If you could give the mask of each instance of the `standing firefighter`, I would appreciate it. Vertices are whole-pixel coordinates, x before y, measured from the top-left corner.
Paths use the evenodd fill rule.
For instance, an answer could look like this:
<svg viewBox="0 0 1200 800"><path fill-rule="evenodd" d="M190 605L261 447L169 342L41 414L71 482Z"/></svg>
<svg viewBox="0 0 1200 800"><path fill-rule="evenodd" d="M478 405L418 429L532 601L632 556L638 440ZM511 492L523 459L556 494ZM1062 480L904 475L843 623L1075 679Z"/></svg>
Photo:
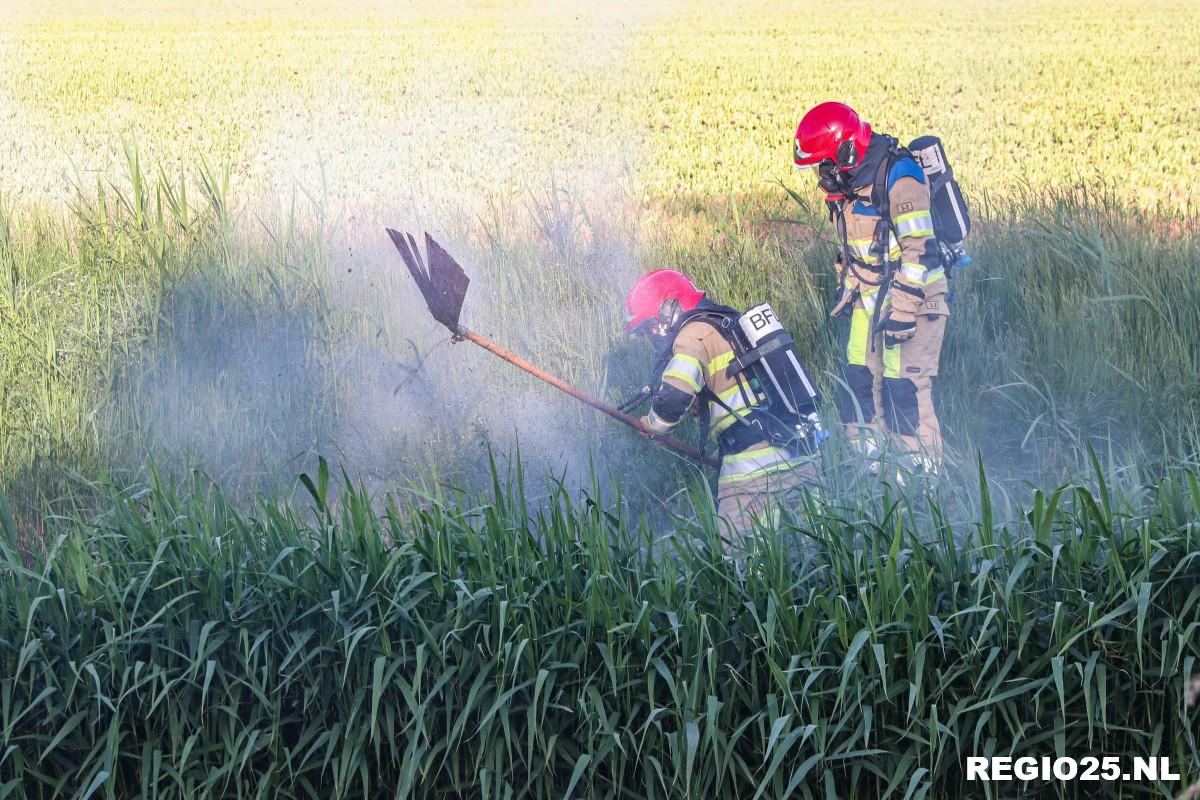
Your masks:
<svg viewBox="0 0 1200 800"><path fill-rule="evenodd" d="M805 484L815 484L818 474L816 447L821 432L816 412L819 397L799 361L791 339L765 303L744 313L710 302L688 277L674 270L658 269L639 278L626 297L628 332L651 337L659 357L650 411L642 420L648 431L665 435L680 423L689 410L699 414L718 450L721 461L717 493L717 512L728 551L740 545L772 503L782 500Z"/></svg>
<svg viewBox="0 0 1200 800"><path fill-rule="evenodd" d="M840 297L831 315L850 314L850 336L838 399L839 410L855 448L874 459L881 445L877 434L889 434L911 468L937 472L942 456L941 430L932 400L932 378L938 374L940 352L948 315L946 266L966 260L960 242L969 229L965 205L945 163L940 141L926 136L903 149L894 138L875 132L853 109L841 103L825 102L807 111L796 130L794 163L799 167L817 167L819 185L825 192L839 240ZM934 212L943 207L958 235L935 236ZM931 189L938 207L931 210Z"/></svg>

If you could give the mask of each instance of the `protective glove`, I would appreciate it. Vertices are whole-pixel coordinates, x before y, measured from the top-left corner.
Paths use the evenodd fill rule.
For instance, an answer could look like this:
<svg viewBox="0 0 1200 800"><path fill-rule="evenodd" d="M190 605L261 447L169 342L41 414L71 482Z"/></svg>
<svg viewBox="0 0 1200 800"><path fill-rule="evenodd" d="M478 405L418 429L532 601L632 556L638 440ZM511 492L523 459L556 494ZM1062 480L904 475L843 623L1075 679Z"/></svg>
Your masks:
<svg viewBox="0 0 1200 800"><path fill-rule="evenodd" d="M905 341L912 339L916 332L916 319L914 314L906 311L893 310L882 326L885 347L894 347Z"/></svg>
<svg viewBox="0 0 1200 800"><path fill-rule="evenodd" d="M897 281L892 284L889 290L890 307L887 318L881 325L886 347L893 347L902 342L910 339L916 334L916 315L923 311L924 299L924 292L919 288Z"/></svg>
<svg viewBox="0 0 1200 800"><path fill-rule="evenodd" d="M836 303L830 312L830 317L836 318L850 311L861 289L859 279L852 273L848 273L845 277ZM835 263L835 270L841 271L840 263Z"/></svg>
<svg viewBox="0 0 1200 800"><path fill-rule="evenodd" d="M670 432L674 425L659 417L652 409L640 420L643 426L642 436L654 441L655 435L665 435Z"/></svg>

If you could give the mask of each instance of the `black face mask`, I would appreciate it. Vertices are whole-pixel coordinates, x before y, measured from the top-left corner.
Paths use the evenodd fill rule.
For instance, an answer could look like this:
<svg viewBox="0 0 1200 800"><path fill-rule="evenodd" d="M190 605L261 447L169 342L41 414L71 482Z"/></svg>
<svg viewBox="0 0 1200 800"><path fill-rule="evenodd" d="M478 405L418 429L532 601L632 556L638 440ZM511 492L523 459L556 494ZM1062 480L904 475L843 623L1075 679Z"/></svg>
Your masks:
<svg viewBox="0 0 1200 800"><path fill-rule="evenodd" d="M818 164L818 185L826 194L829 200L839 200L849 193L851 187L846 183L845 174L833 159L825 159Z"/></svg>

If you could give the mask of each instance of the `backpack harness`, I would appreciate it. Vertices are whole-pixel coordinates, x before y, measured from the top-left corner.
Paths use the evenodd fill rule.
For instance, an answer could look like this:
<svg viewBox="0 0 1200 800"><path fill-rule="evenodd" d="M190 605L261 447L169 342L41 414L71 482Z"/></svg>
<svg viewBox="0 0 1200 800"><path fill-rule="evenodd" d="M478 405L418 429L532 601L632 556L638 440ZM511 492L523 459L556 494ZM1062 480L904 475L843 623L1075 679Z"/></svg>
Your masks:
<svg viewBox="0 0 1200 800"><path fill-rule="evenodd" d="M869 251L880 259L879 267L854 259L849 248L845 212L846 204L864 199L851 188L845 186L845 193L841 199L829 203L831 219L835 219L841 243L841 259L842 268L839 274L839 285L843 286L848 272L852 271L859 282L868 286L879 287L878 298L872 313L870 329L874 333L879 327L883 299L892 285L896 264L889 259L890 241L893 230L887 181L894 164L902 158L913 158L912 153L906 148L899 146L896 138L884 136L888 143L888 150L876 170L871 189L871 198L880 218L876 225ZM877 278L865 276L859 267L877 275ZM870 346L873 353L876 345L873 334L870 338Z"/></svg>
<svg viewBox="0 0 1200 800"><path fill-rule="evenodd" d="M707 442L710 426L709 402L715 403L727 412L735 422L716 438L722 456L740 452L762 440L800 455L814 452L821 439L821 427L816 411L820 396L796 358L794 341L781 326L756 346L751 346L739 329L740 321L764 309L773 321L773 313L765 303L744 314L726 306L712 306L683 313L672 328L663 354L655 368L655 374L660 376L673 354L672 344L679 331L689 322L701 322L715 329L732 349L735 358L726 369L726 375L735 378L745 409L739 414L704 384L698 394L701 403L702 449Z"/></svg>
<svg viewBox="0 0 1200 800"><path fill-rule="evenodd" d="M880 259L879 268L854 259L850 254L846 229L845 210L847 204L864 198L845 185L842 199L829 202L830 217L835 220L840 239L842 269L838 280L843 287L848 270L852 272L861 284L880 288L879 297L872 314L871 331L878 331L883 298L894 283L895 263L889 260L890 241L893 229L889 205L888 179L895 164L906 157L914 160L922 169L929 184L930 198L930 213L940 258L951 286L947 298L948 303L953 298L952 267L969 265L972 261L962 244L970 229L970 217L966 202L950 167L940 140L932 135L913 140L908 147L902 147L894 137L886 136L887 150L876 171L871 188L871 199L880 216L869 251ZM874 352L875 342L872 335L871 348ZM864 275L860 268L872 274Z"/></svg>

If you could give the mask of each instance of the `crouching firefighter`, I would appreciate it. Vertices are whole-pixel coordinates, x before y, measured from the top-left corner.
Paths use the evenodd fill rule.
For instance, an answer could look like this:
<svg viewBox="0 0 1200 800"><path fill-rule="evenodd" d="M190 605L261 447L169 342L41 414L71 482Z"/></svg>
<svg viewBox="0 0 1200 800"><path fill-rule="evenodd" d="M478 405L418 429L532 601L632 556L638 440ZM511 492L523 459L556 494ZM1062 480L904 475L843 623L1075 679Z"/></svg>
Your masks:
<svg viewBox="0 0 1200 800"><path fill-rule="evenodd" d="M720 465L717 489L717 515L728 553L742 546L756 519L765 517L772 503L782 502L806 484L815 485L820 474L817 447L823 435L817 414L820 397L800 361L792 340L766 303L744 313L710 302L687 276L671 269L658 269L639 278L626 298L627 328L631 334L650 336L658 355L650 409L642 421L650 432L665 434L678 425L689 411L699 414L707 436L719 447Z"/></svg>
<svg viewBox="0 0 1200 800"><path fill-rule="evenodd" d="M817 167L818 182L826 197L839 239L840 295L831 316L850 315L850 334L837 404L851 441L876 469L881 435L887 433L905 468L937 472L943 453L940 425L932 401L932 380L938 373L940 353L948 316L946 268L970 262L961 244L970 227L965 203L946 163L940 142L934 137L922 137L904 148L894 138L876 132L847 105L827 101L806 112L796 131L794 164L799 167Z"/></svg>

